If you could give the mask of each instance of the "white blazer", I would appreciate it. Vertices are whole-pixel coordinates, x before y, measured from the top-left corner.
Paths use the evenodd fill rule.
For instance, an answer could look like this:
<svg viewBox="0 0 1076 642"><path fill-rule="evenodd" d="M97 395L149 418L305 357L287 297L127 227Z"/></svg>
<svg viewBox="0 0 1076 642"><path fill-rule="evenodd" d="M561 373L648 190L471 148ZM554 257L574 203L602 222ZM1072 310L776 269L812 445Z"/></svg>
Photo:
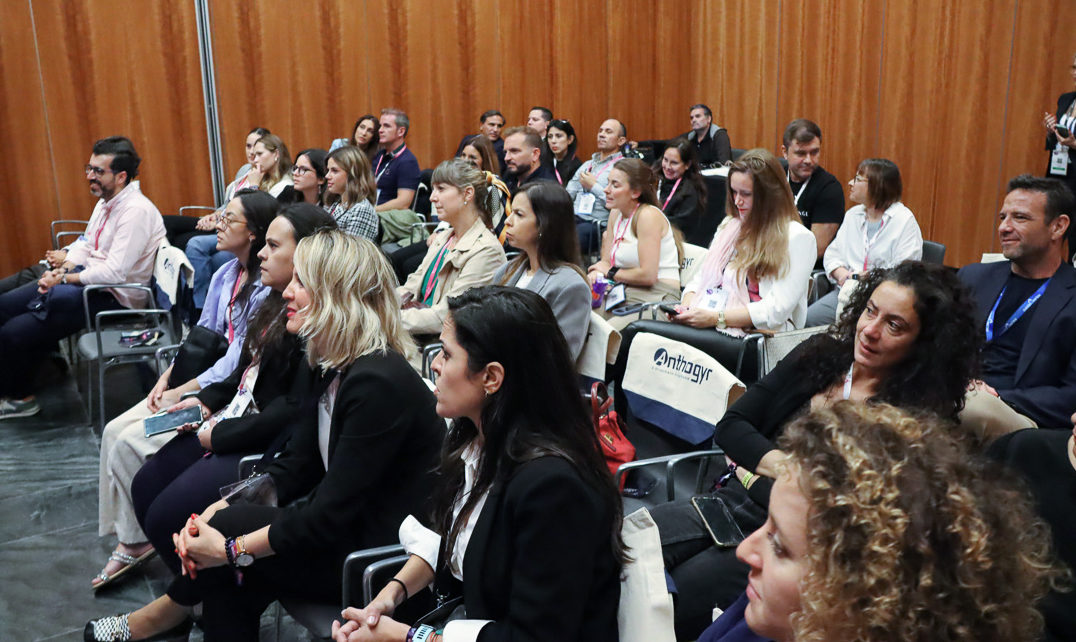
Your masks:
<svg viewBox="0 0 1076 642"><path fill-rule="evenodd" d="M866 262L866 269L894 266L905 260L920 260L922 256L923 237L913 213L902 203L898 201L887 208L882 217L882 226L872 242L868 254L865 237L866 221L865 206L861 204L849 209L833 241L824 253L823 266L831 281L835 281L831 275L837 268L843 267L853 272L863 271Z"/></svg>
<svg viewBox="0 0 1076 642"><path fill-rule="evenodd" d="M817 258L817 248L814 234L798 221L790 221L788 232L788 265L778 278L768 277L759 282L759 292L761 300L749 303L747 307L754 327L774 331L781 331L803 328L806 321L807 299L810 276Z"/></svg>

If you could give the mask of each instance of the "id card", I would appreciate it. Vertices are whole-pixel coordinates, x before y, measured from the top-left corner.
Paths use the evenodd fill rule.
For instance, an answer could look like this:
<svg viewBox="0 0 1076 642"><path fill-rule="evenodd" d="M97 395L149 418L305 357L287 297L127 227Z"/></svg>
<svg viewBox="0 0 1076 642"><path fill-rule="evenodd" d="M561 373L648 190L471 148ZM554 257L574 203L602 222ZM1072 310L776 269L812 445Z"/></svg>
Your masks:
<svg viewBox="0 0 1076 642"><path fill-rule="evenodd" d="M706 290L699 298L694 307L698 307L709 310L724 310L728 299L728 292L720 288L714 288Z"/></svg>
<svg viewBox="0 0 1076 642"><path fill-rule="evenodd" d="M595 196L591 193L587 192L583 192L577 195L575 203L575 212L578 214L590 215L593 211L595 202Z"/></svg>
<svg viewBox="0 0 1076 642"><path fill-rule="evenodd" d="M1053 151L1051 155L1050 170L1050 174L1056 176L1068 176L1069 157L1068 148L1058 144Z"/></svg>
<svg viewBox="0 0 1076 642"><path fill-rule="evenodd" d="M608 311L626 300L626 286L622 283L618 283L606 292L605 310Z"/></svg>

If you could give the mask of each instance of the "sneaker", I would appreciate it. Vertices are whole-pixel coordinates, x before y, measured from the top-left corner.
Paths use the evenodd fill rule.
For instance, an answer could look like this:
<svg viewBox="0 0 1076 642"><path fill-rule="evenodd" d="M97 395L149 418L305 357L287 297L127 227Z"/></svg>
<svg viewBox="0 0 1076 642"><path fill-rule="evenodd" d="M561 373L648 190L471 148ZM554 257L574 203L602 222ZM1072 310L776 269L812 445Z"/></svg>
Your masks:
<svg viewBox="0 0 1076 642"><path fill-rule="evenodd" d="M4 399L0 399L0 420L12 418L25 417L35 415L40 411L40 407L35 399L24 400Z"/></svg>

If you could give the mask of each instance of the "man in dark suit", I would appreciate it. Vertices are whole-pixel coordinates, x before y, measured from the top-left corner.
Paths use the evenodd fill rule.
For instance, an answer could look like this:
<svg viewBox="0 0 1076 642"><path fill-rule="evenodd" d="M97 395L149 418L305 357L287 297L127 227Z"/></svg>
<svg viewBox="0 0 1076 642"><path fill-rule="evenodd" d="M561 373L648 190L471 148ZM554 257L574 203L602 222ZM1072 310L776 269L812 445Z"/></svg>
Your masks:
<svg viewBox="0 0 1076 642"><path fill-rule="evenodd" d="M541 163L541 148L542 142L537 131L529 127L513 127L505 131L505 182L513 196L523 185L536 180L556 180L550 168Z"/></svg>
<svg viewBox="0 0 1076 642"><path fill-rule="evenodd" d="M999 218L998 231L1003 254L1008 261L967 265L959 271L959 278L972 290L987 339L982 355L983 380L976 383L976 392L998 397L1017 412L1031 419L1042 428L1067 428L1069 418L1076 409L1076 270L1062 260L1062 246L1076 203L1070 189L1059 180L1025 175L1012 179Z"/></svg>

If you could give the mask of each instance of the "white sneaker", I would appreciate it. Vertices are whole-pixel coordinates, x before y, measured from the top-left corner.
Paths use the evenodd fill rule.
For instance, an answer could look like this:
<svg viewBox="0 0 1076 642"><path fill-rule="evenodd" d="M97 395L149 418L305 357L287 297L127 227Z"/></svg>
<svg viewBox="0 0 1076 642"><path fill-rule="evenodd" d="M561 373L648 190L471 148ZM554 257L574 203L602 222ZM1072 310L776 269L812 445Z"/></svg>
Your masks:
<svg viewBox="0 0 1076 642"><path fill-rule="evenodd" d="M36 415L40 411L40 407L36 400L37 399L23 400L6 399L0 399L0 420L12 418L25 417Z"/></svg>

